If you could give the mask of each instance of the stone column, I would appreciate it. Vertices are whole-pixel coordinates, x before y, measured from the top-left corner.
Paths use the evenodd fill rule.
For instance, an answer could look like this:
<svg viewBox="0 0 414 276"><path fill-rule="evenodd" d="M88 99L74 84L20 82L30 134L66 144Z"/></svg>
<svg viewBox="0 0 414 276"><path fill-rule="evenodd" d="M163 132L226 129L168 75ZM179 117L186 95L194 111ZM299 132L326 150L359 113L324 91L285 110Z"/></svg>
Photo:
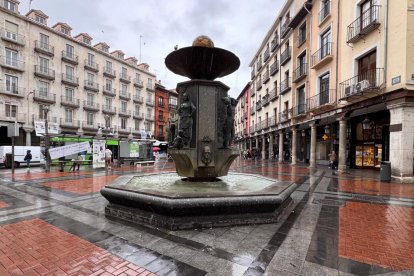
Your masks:
<svg viewBox="0 0 414 276"><path fill-rule="evenodd" d="M26 133L26 146L31 146L31 133L33 130L33 128L23 128L23 129Z"/></svg>
<svg viewBox="0 0 414 276"><path fill-rule="evenodd" d="M297 155L297 131L294 127L292 130L292 150L291 148L292 154L292 160L291 164L294 165L296 165Z"/></svg>
<svg viewBox="0 0 414 276"><path fill-rule="evenodd" d="M402 182L411 181L408 179L413 177L414 136L414 103L402 103L386 106L390 111L390 154L389 154L391 165L392 176L399 178Z"/></svg>
<svg viewBox="0 0 414 276"><path fill-rule="evenodd" d="M273 133L270 133L269 136L269 159L272 159L274 156L273 147L274 141L274 137Z"/></svg>
<svg viewBox="0 0 414 276"><path fill-rule="evenodd" d="M250 137L249 140L249 150L253 149L252 148L252 139L254 139Z"/></svg>
<svg viewBox="0 0 414 276"><path fill-rule="evenodd" d="M308 167L315 168L316 168L316 145L317 133L316 124L312 124L311 127L311 137L310 162L310 166Z"/></svg>
<svg viewBox="0 0 414 276"><path fill-rule="evenodd" d="M266 159L266 135L262 135L262 158L263 160Z"/></svg>
<svg viewBox="0 0 414 276"><path fill-rule="evenodd" d="M340 118L339 121L339 143L338 164L338 173L345 173L347 168L346 163L346 147L347 141L346 137L347 127L347 122L348 118Z"/></svg>
<svg viewBox="0 0 414 276"><path fill-rule="evenodd" d="M255 142L255 148L259 149L259 136L256 136L255 139L256 144Z"/></svg>
<svg viewBox="0 0 414 276"><path fill-rule="evenodd" d="M283 162L283 145L284 141L283 136L284 135L283 132L279 132L279 162Z"/></svg>

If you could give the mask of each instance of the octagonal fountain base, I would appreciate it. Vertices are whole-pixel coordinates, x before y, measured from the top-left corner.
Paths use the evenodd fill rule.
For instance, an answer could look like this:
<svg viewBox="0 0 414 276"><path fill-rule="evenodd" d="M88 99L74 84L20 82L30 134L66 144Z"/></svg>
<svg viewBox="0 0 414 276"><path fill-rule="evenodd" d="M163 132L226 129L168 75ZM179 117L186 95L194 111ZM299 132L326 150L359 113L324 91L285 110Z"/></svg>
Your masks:
<svg viewBox="0 0 414 276"><path fill-rule="evenodd" d="M290 195L296 189L297 184L249 174L231 173L215 181L203 182L193 182L179 176L175 173L163 173L138 176L122 176L101 190L101 194L110 202L105 209L106 216L143 224L147 224L172 230L206 228L239 225L269 223L277 222L283 211L292 201Z"/></svg>

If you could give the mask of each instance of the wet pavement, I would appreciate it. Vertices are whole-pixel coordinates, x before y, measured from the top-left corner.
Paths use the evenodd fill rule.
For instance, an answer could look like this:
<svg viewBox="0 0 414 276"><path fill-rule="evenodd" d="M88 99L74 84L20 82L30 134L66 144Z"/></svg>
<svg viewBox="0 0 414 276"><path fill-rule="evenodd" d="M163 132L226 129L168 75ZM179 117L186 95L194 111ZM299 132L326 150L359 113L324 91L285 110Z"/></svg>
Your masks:
<svg viewBox="0 0 414 276"><path fill-rule="evenodd" d="M280 221L272 224L179 231L172 231L107 219L103 213L107 202L99 193L100 189L121 175L129 174L140 175L147 173L169 172L174 171L173 162L159 162L155 166L141 167L124 167L108 171L53 172L46 174L36 167L28 174L25 169L18 169L13 176L8 170L0 170L0 275L216 275L414 275L414 184L380 183L378 171L356 170L340 176L323 166L314 170L301 166L292 166L269 161L236 160L230 171L249 173L300 184L292 196L294 201Z"/></svg>

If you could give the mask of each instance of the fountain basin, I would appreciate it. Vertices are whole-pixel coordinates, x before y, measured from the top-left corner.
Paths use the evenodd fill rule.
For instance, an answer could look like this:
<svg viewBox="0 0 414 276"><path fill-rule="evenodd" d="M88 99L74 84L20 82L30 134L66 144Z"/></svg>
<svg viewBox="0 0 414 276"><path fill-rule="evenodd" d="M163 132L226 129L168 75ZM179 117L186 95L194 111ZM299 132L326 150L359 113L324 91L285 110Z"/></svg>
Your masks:
<svg viewBox="0 0 414 276"><path fill-rule="evenodd" d="M297 184L249 174L230 173L226 176L215 181L201 182L193 182L179 176L175 173L163 173L138 176L129 175L120 177L112 183L101 190L101 194L110 202L106 207L105 212L108 217L114 217L132 222L148 224L173 230L201 228L236 225L277 222L282 212L291 201L290 195L296 188Z"/></svg>

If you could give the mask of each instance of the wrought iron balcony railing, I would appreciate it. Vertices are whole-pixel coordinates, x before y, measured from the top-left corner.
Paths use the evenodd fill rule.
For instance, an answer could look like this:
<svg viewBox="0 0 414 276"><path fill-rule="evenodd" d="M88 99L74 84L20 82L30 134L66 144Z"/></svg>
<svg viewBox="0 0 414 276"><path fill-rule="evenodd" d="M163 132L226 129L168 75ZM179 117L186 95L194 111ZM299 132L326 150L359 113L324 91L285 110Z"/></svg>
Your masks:
<svg viewBox="0 0 414 276"><path fill-rule="evenodd" d="M355 43L370 32L375 29L380 25L379 18L380 5L374 5L362 13L360 17L359 17L348 26L347 31L347 43Z"/></svg>
<svg viewBox="0 0 414 276"><path fill-rule="evenodd" d="M327 42L311 56L311 67L315 69L317 69L319 67L324 65L331 60L332 60L332 47L333 43L331 42Z"/></svg>
<svg viewBox="0 0 414 276"><path fill-rule="evenodd" d="M367 93L379 90L384 84L384 68L376 68L362 72L355 76L347 80L340 83L339 86L340 89L339 94L339 100L346 99L351 97L360 95L363 93Z"/></svg>

